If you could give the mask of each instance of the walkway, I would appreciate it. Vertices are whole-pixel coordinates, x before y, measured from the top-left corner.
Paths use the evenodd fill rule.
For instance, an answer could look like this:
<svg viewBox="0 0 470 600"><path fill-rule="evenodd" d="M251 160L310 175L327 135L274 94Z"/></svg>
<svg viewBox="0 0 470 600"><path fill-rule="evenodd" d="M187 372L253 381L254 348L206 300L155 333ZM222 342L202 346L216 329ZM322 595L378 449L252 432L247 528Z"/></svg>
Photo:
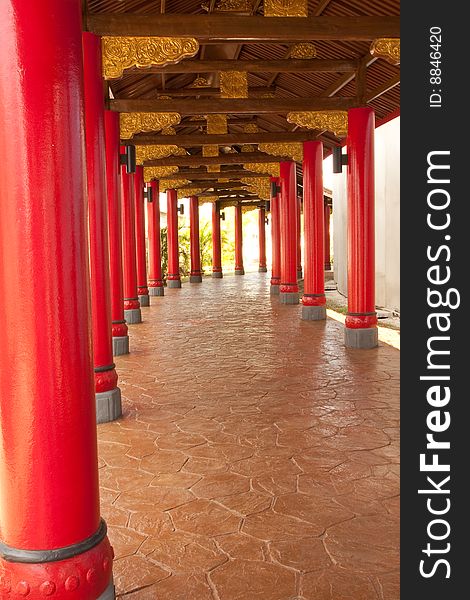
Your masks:
<svg viewBox="0 0 470 600"><path fill-rule="evenodd" d="M115 577L118 593L131 600L398 600L398 492L399 351L383 344L373 351L345 350L342 325L330 319L325 324L300 322L298 307L283 306L269 296L269 276L257 273L220 280L207 279L201 284L185 284L182 290L167 290L164 298L153 298L153 306L143 310L145 324L131 327L132 355L116 358L126 417L118 422L99 426L100 469L102 506L116 554Z"/></svg>

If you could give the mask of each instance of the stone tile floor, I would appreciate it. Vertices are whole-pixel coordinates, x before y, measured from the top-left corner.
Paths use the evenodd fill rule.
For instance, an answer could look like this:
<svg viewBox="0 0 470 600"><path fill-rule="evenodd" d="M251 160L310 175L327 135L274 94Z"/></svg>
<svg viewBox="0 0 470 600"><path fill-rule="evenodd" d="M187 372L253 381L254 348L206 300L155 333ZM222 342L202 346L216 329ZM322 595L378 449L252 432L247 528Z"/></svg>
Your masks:
<svg viewBox="0 0 470 600"><path fill-rule="evenodd" d="M144 324L131 326L131 355L116 358L123 398L124 418L98 427L102 510L116 554L114 570L118 596L131 600L398 600L399 496L399 352L386 344L370 351L346 350L342 343L343 325L329 318L326 323L302 322L299 318L300 307L280 305L277 298L269 298L269 276L257 273L220 280L205 279L202 284L185 284L182 290L167 290L164 298L152 298L152 306L143 310Z"/></svg>

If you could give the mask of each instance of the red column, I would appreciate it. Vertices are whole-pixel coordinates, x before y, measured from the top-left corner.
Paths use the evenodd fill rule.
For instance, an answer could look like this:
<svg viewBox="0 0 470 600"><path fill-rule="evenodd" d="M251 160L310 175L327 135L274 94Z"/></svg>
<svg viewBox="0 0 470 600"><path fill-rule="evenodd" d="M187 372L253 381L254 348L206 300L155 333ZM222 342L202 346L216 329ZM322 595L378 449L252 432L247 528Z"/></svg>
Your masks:
<svg viewBox="0 0 470 600"><path fill-rule="evenodd" d="M115 598L112 583L112 552L99 511L95 402L91 335L83 110L83 79L80 1L48 0L41 2L12 0L0 3L0 34L3 49L0 55L0 177L2 184L2 208L0 222L0 288L1 300L0 413L0 597L9 600L52 598L73 600Z"/></svg>
<svg viewBox="0 0 470 600"><path fill-rule="evenodd" d="M271 296L279 294L280 278L280 265L281 261L280 250L280 194L271 195L270 203L271 213L271 228L272 250L272 271L270 291ZM270 180L280 187L280 179L272 177Z"/></svg>
<svg viewBox="0 0 470 600"><path fill-rule="evenodd" d="M149 271L148 275L149 293L150 296L164 296L164 291L161 262L160 214L159 185L157 181L151 181L147 186L151 191L151 201L147 202L148 239L149 249Z"/></svg>
<svg viewBox="0 0 470 600"><path fill-rule="evenodd" d="M198 283L202 282L201 260L200 249L199 217L199 200L197 196L190 196L190 246L191 262L190 283Z"/></svg>
<svg viewBox="0 0 470 600"><path fill-rule="evenodd" d="M133 174L127 173L126 166L122 164L121 169L122 225L123 261L124 310L124 315L128 324L136 324L142 322L140 303L138 298L137 283L136 251L135 228L135 216ZM121 153L125 153L125 147L121 146Z"/></svg>
<svg viewBox="0 0 470 600"><path fill-rule="evenodd" d="M302 308L301 319L306 320L321 320L326 318L325 296L324 289L324 215L322 165L323 159L323 143L315 141L303 143L303 180L304 236L305 249L304 260L304 293L302 299Z"/></svg>
<svg viewBox="0 0 470 600"><path fill-rule="evenodd" d="M220 221L221 217L220 210L220 206L218 202L214 202L212 205L212 278L223 278L221 259L222 259L221 248L221 236Z"/></svg>
<svg viewBox="0 0 470 600"><path fill-rule="evenodd" d="M266 211L264 207L260 207L258 215L259 223L259 272L267 272L266 259L266 233L265 229L266 221Z"/></svg>
<svg viewBox="0 0 470 600"><path fill-rule="evenodd" d="M235 275L244 275L243 256L243 222L242 207L240 203L234 207L235 221Z"/></svg>
<svg viewBox="0 0 470 600"><path fill-rule="evenodd" d="M119 145L120 138L119 127L119 113L111 111L105 111L105 137L108 215L110 267L111 310L113 355L117 356L129 353L129 345L128 328L124 318L122 266L122 235L121 202L119 171L120 160Z"/></svg>
<svg viewBox="0 0 470 600"><path fill-rule="evenodd" d="M117 385L118 379L113 360L109 260L107 199L106 190L104 112L103 90L101 72L101 38L85 31L83 36L85 128L88 202L89 208L89 228L93 341L97 423L112 421L121 416L121 393Z"/></svg>
<svg viewBox="0 0 470 600"><path fill-rule="evenodd" d="M301 240L301 217L302 201L301 197L297 197L296 233L297 255L297 265L296 269L297 275L297 279L302 279L303 275L302 268L302 263Z"/></svg>
<svg viewBox="0 0 470 600"><path fill-rule="evenodd" d="M178 218L177 193L175 189L167 189L167 237L168 259L168 263L167 286L170 288L181 288L181 283L179 265L179 252L178 229Z"/></svg>
<svg viewBox="0 0 470 600"><path fill-rule="evenodd" d="M150 306L149 295L147 284L146 250L145 227L144 196L143 166L137 165L134 177L134 191L135 213L136 241L137 286L138 290L138 296L141 308Z"/></svg>
<svg viewBox="0 0 470 600"><path fill-rule="evenodd" d="M330 219L331 209L329 204L326 201L324 204L324 251L325 255L324 270L331 270L330 245Z"/></svg>
<svg viewBox="0 0 470 600"><path fill-rule="evenodd" d="M280 162L280 176L281 184L280 207L280 229L281 265L280 302L286 304L299 304L299 289L297 283L297 219L298 203L296 191L296 167L295 162L291 161Z"/></svg>
<svg viewBox="0 0 470 600"><path fill-rule="evenodd" d="M372 348L378 345L377 319L375 308L375 267L374 160L374 132L375 122L373 109L366 107L348 110L348 167L347 171L348 195L348 311L345 330L345 345L354 348Z"/></svg>

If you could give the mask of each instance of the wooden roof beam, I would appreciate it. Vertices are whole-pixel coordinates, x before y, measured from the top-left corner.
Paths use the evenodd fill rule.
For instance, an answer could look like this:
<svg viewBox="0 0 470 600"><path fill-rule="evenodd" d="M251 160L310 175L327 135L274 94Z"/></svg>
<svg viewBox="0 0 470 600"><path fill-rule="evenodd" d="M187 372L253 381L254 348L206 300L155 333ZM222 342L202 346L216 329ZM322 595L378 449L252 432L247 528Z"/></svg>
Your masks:
<svg viewBox="0 0 470 600"><path fill-rule="evenodd" d="M391 37L395 38L400 36L400 17L381 16L341 17L273 17L218 15L160 14L105 13L95 14L88 13L86 21L86 29L98 35L115 36L150 36L173 37L191 37L207 44L236 42L251 43L291 43L304 41L327 40L369 41L383 37Z"/></svg>
<svg viewBox="0 0 470 600"><path fill-rule="evenodd" d="M248 179L269 177L270 173L258 173L242 170L222 170L216 173L209 173L205 171L184 171L180 170L179 172L173 175L159 178L163 181L167 180L184 179L192 181L207 181L214 180L216 181L221 178L228 179L237 179L248 178Z"/></svg>
<svg viewBox="0 0 470 600"><path fill-rule="evenodd" d="M121 143L125 145L165 145L172 144L184 147L196 147L208 144L214 145L225 146L265 143L300 142L317 139L317 134L307 130L301 130L294 132L270 132L248 133L210 134L179 134L170 136L164 135L142 135L129 139L122 140Z"/></svg>
<svg viewBox="0 0 470 600"><path fill-rule="evenodd" d="M192 100L182 99L167 100L143 99L115 99L109 101L109 109L120 112L136 112L177 113L181 115L222 114L286 114L292 111L346 110L357 105L356 98L344 97L327 98L313 97L293 98L253 98L243 99L221 98Z"/></svg>
<svg viewBox="0 0 470 600"><path fill-rule="evenodd" d="M278 162L285 160L292 160L288 157L275 157L271 155L259 152L253 153L233 153L221 154L216 157L203 157L202 155L184 156L179 156L145 161L143 166L179 166L218 165L241 164L249 163L262 164L266 164Z"/></svg>

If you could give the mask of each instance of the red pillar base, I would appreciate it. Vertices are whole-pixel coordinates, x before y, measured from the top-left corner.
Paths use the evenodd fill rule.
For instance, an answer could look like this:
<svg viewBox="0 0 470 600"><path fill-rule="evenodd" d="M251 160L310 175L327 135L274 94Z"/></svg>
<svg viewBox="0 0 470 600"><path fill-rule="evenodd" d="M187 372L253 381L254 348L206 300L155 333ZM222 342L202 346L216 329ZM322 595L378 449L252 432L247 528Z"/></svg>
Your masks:
<svg viewBox="0 0 470 600"><path fill-rule="evenodd" d="M258 272L262 273L267 272L267 267L263 266L260 266L258 270Z"/></svg>
<svg viewBox="0 0 470 600"><path fill-rule="evenodd" d="M279 288L279 299L282 304L287 304L292 305L299 304L299 296L298 289L297 285L291 285L281 284Z"/></svg>
<svg viewBox="0 0 470 600"><path fill-rule="evenodd" d="M168 279L167 282L167 287L170 288L180 288L182 287L181 280L179 279Z"/></svg>
<svg viewBox="0 0 470 600"><path fill-rule="evenodd" d="M126 336L114 337L112 338L113 346L113 356L119 356L124 355L129 353L129 338L126 334Z"/></svg>
<svg viewBox="0 0 470 600"><path fill-rule="evenodd" d="M244 275L245 273L244 268L239 268L241 269L235 269L235 275Z"/></svg>
<svg viewBox="0 0 470 600"><path fill-rule="evenodd" d="M139 293L138 297L140 304L141 307L149 307L150 305L149 293L143 294L141 294Z"/></svg>
<svg viewBox="0 0 470 600"><path fill-rule="evenodd" d="M223 278L223 274L222 271L213 271L212 274L212 278Z"/></svg>
<svg viewBox="0 0 470 600"><path fill-rule="evenodd" d="M96 422L99 424L114 421L122 416L121 393L120 389L117 387L111 390L95 394L96 402Z"/></svg>
<svg viewBox="0 0 470 600"><path fill-rule="evenodd" d="M280 285L275 283L273 284L271 281L270 291L270 295L279 295L280 293Z"/></svg>
<svg viewBox="0 0 470 600"><path fill-rule="evenodd" d="M326 306L320 306L302 305L301 319L310 321L325 320L326 318Z"/></svg>
<svg viewBox="0 0 470 600"><path fill-rule="evenodd" d="M303 273L302 268L298 268L297 271L297 279L300 280L303 278Z"/></svg>
<svg viewBox="0 0 470 600"><path fill-rule="evenodd" d="M196 274L194 275L190 275L189 282L192 283L201 283L202 281L202 276L201 274L197 275Z"/></svg>
<svg viewBox="0 0 470 600"><path fill-rule="evenodd" d="M149 295L152 296L164 296L164 289L162 281L161 283L156 285L157 286L152 286L152 284L149 285Z"/></svg>
<svg viewBox="0 0 470 600"><path fill-rule="evenodd" d="M371 349L378 346L378 327L354 329L346 326L344 332L344 343L346 347L357 349Z"/></svg>
<svg viewBox="0 0 470 600"><path fill-rule="evenodd" d="M136 324L140 324L142 321L142 317L140 308L134 308L132 309L125 309L124 312L124 316L126 321L128 325Z"/></svg>

